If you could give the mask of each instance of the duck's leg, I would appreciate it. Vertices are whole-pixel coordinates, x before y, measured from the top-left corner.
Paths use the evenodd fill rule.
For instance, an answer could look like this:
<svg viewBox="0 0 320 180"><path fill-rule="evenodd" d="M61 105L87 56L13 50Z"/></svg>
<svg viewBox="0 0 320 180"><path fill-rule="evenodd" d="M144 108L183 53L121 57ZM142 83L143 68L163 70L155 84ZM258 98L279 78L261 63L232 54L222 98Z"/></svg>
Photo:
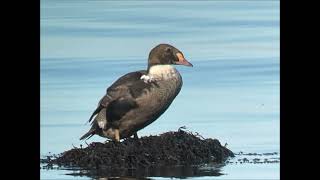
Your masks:
<svg viewBox="0 0 320 180"><path fill-rule="evenodd" d="M115 129L114 132L115 130L115 138L116 142L120 142L120 136L119 129Z"/></svg>
<svg viewBox="0 0 320 180"><path fill-rule="evenodd" d="M139 139L136 131L134 134L134 139L137 140Z"/></svg>

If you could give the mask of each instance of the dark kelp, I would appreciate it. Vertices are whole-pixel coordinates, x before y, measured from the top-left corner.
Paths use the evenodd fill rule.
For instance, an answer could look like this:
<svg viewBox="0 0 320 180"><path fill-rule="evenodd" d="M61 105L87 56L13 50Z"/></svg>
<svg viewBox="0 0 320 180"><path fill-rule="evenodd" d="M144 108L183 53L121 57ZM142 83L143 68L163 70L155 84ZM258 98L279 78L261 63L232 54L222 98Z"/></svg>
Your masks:
<svg viewBox="0 0 320 180"><path fill-rule="evenodd" d="M49 158L43 161L50 165L55 165L67 167L76 167L91 170L100 170L119 171L131 169L148 168L158 166L184 166L199 165L207 163L220 164L225 162L230 157L234 157L233 152L221 145L217 139L205 139L196 133L196 134L179 129L178 131L171 132L167 132L158 136L154 136L142 137L138 140L132 138L126 139L122 142L105 142L107 143L94 142L90 144L85 148L74 148L64 152L54 158Z"/></svg>

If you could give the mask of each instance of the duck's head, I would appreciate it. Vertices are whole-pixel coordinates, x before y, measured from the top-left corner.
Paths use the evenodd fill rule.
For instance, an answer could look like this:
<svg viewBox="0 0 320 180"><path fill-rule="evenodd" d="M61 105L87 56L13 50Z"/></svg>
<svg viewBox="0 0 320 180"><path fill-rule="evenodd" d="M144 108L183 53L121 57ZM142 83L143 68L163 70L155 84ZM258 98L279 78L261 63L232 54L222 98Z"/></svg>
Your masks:
<svg viewBox="0 0 320 180"><path fill-rule="evenodd" d="M183 53L179 50L171 45L167 44L159 44L150 51L148 61L148 70L151 66L158 65L181 65L190 66L192 67L193 65L185 59Z"/></svg>

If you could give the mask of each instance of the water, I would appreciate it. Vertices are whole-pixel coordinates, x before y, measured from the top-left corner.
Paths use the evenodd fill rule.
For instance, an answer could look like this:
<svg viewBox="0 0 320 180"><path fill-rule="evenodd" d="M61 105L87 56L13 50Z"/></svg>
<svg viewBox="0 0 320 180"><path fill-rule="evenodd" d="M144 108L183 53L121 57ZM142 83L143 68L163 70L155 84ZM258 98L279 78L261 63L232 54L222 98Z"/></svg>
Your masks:
<svg viewBox="0 0 320 180"><path fill-rule="evenodd" d="M254 152L258 153L279 152L279 48L279 1L151 1L75 1L41 0L41 156L51 153L59 153L84 143L77 139L88 130L89 125L84 125L108 86L119 77L127 72L145 69L148 54L151 48L160 43L169 43L181 50L194 67L176 67L182 75L184 82L183 88L169 109L156 121L144 129L138 132L139 136L159 134L166 131L175 130L182 126L186 126L188 130L197 132L205 137L218 138L222 144L227 143L232 152ZM274 164L229 164L221 168L223 175L215 177L225 179L279 179L279 163ZM67 175L68 170L41 170L41 179L78 179L81 178ZM86 142L104 141L103 137L94 137ZM191 177L191 179L209 179L214 178L209 176ZM151 179L166 179L160 176ZM91 179L84 175L81 179Z"/></svg>

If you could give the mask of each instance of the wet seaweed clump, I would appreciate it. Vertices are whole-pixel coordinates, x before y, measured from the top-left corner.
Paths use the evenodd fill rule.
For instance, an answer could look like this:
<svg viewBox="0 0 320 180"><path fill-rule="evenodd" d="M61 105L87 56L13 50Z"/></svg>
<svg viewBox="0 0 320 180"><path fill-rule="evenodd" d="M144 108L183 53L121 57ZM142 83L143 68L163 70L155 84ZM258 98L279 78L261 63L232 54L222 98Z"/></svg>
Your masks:
<svg viewBox="0 0 320 180"><path fill-rule="evenodd" d="M146 168L158 166L174 166L179 165L183 166L198 165L206 163L215 163L219 164L225 162L230 157L234 157L233 152L221 145L217 139L205 139L196 133L196 134L179 129L178 131L169 132L156 136L141 137L140 139L129 138L121 142L105 142L107 143L94 142L83 148L79 148L75 147L72 149L60 154L56 158L48 160L47 163L66 167L78 167L91 170L106 169L112 170L129 169Z"/></svg>

